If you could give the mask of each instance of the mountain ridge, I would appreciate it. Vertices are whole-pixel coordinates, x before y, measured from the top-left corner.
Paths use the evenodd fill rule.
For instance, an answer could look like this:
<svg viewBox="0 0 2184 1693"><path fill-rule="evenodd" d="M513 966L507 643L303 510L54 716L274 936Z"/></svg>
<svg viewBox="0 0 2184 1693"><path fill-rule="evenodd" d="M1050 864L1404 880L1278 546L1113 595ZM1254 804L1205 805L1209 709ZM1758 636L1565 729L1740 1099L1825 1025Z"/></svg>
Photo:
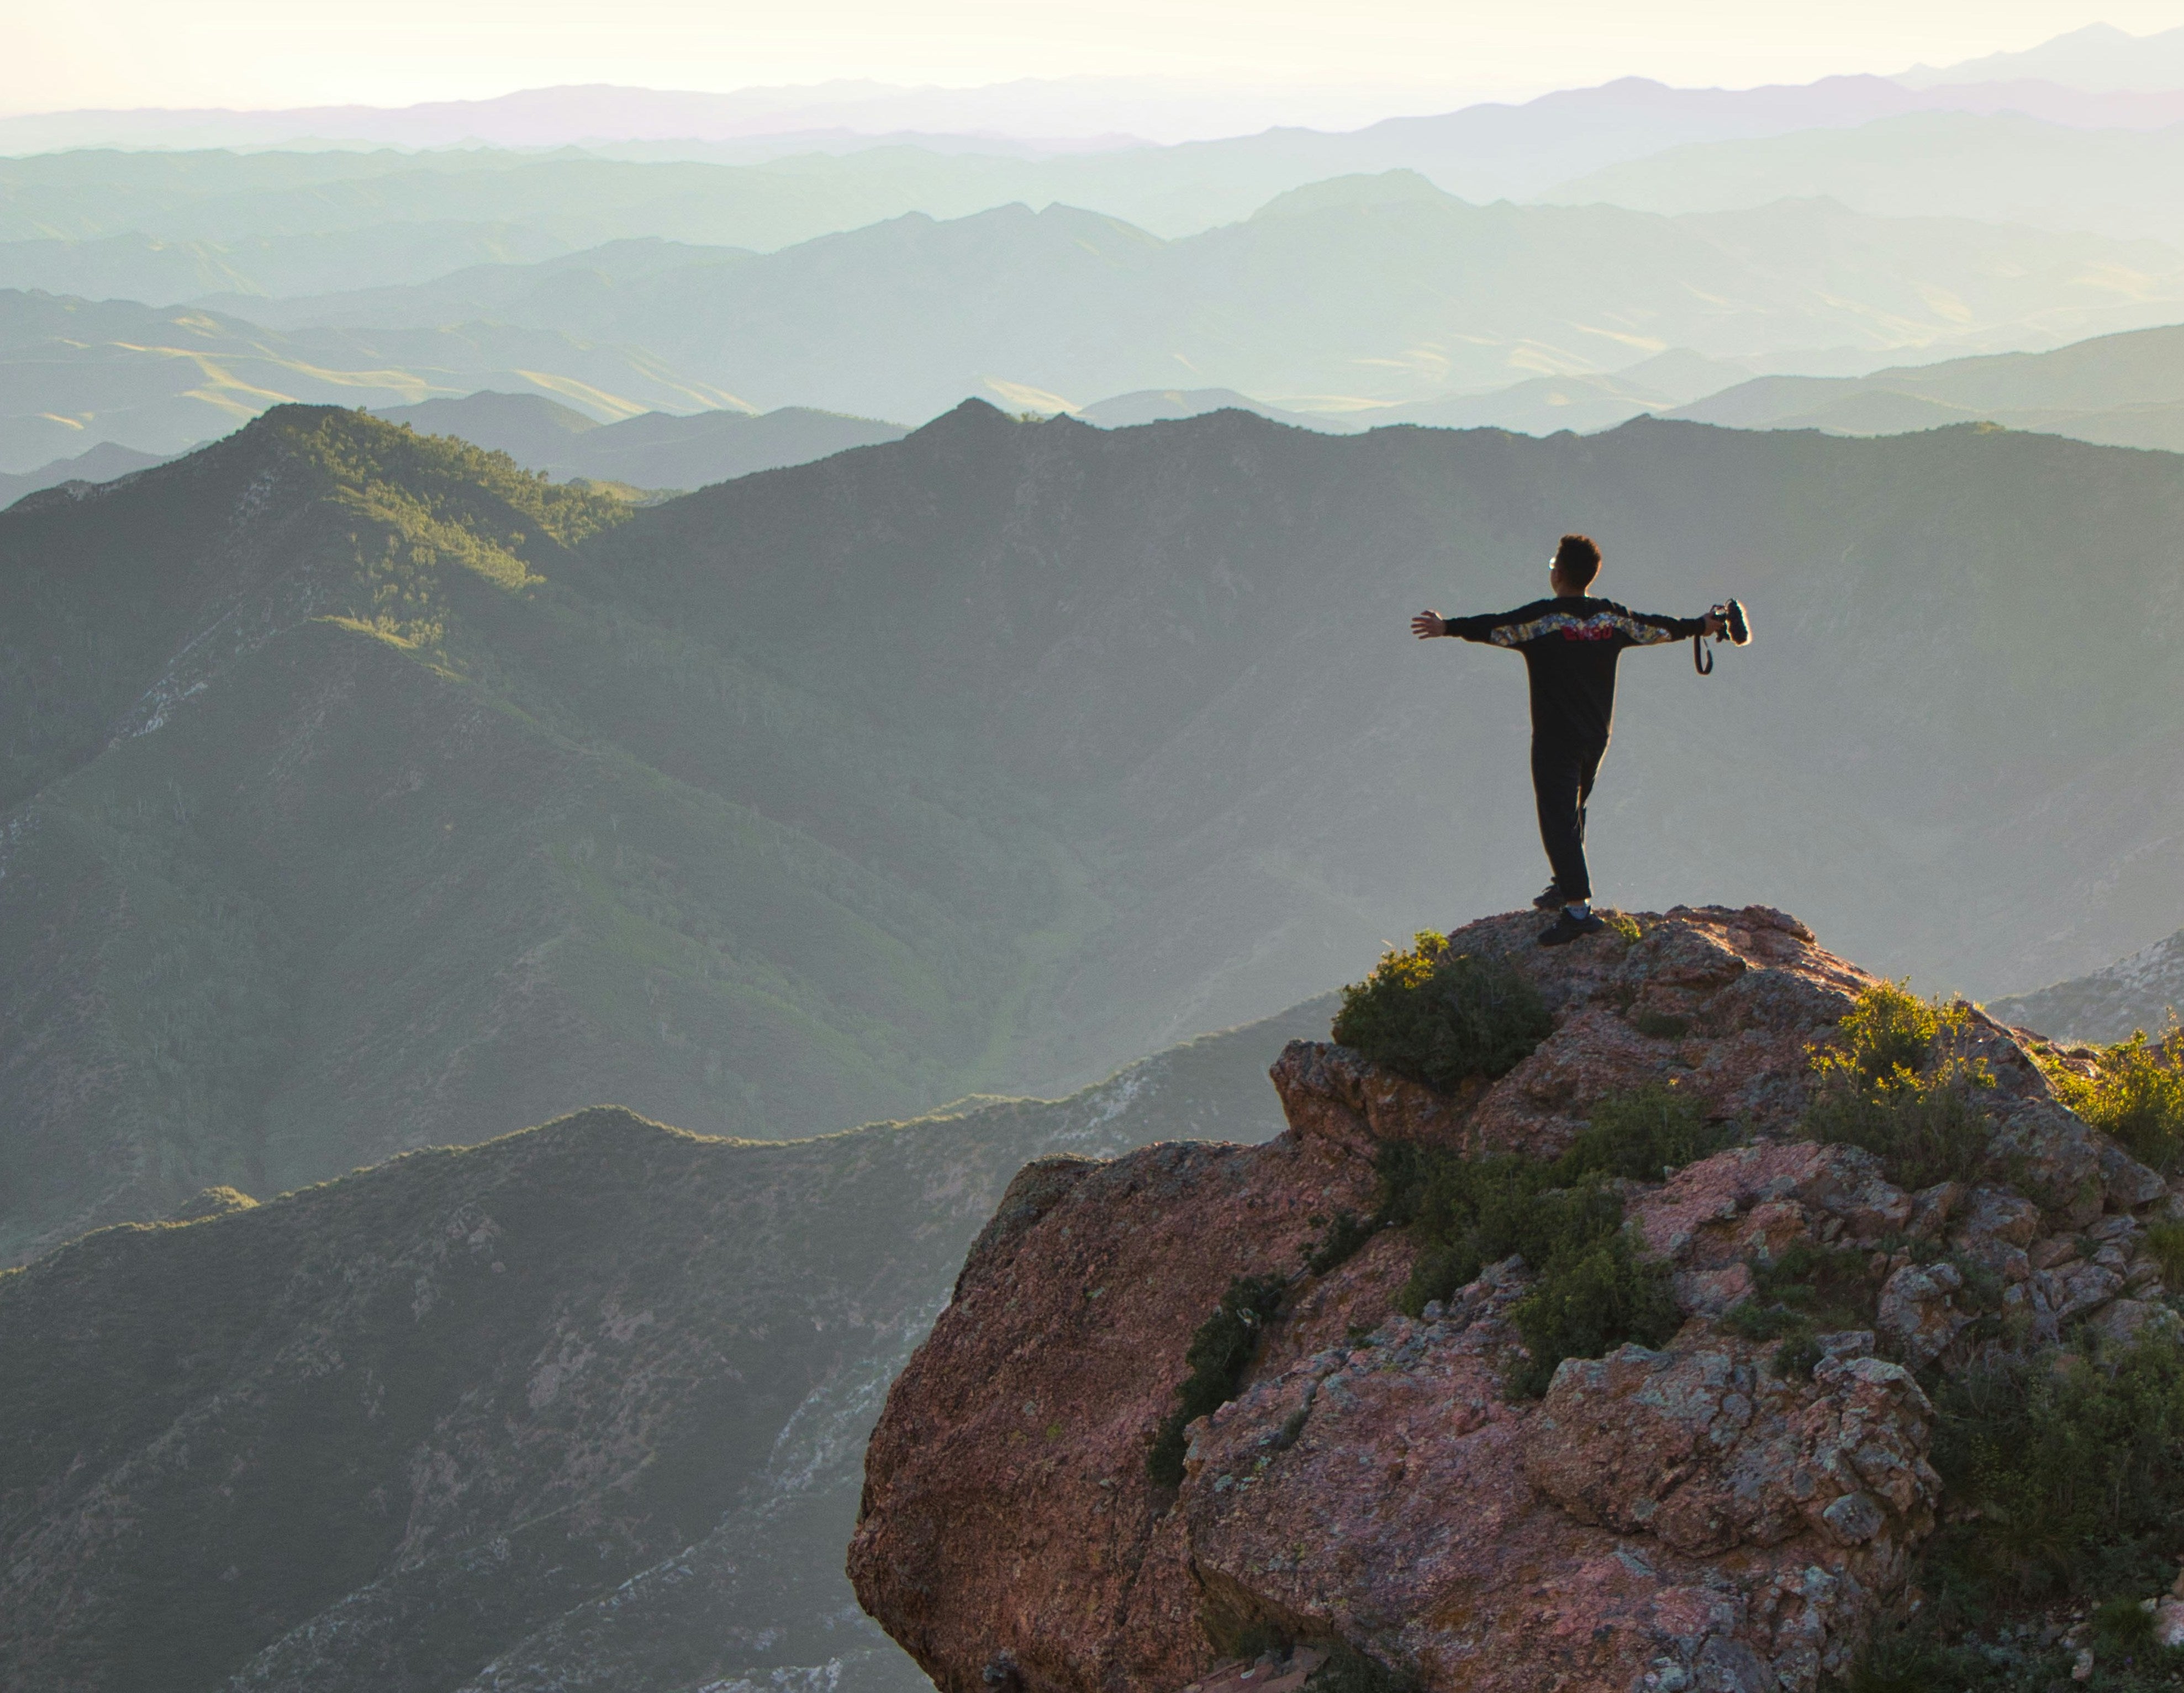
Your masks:
<svg viewBox="0 0 2184 1693"><path fill-rule="evenodd" d="M1338 411L1487 391L1524 375L1607 370L1676 346L1718 359L1838 357L1831 349L2021 346L2158 319L2168 294L2184 288L2184 255L2163 246L1986 227L1960 220L1875 220L1819 201L1680 220L1606 207L1470 205L1412 173L1327 180L1281 198L1242 221L1169 242L1116 218L1065 204L1004 206L954 220L914 214L768 253L710 256L639 276L575 278L569 268L488 267L419 287L265 308L284 333L372 334L371 323L495 321L508 333L560 334L594 347L638 347L690 380L761 408L794 404L866 415L922 418L1006 381L1084 404L1103 395L1181 387L1228 387L1284 409ZM1612 272L1571 268L1572 247L1616 251Z"/></svg>
<svg viewBox="0 0 2184 1693"><path fill-rule="evenodd" d="M621 1678L684 1688L733 1675L816 1677L846 1693L907 1693L927 1684L856 1611L841 1569L864 1434L893 1373L942 1302L963 1248L1025 1159L1182 1138L1268 1139L1280 1122L1263 1070L1285 1039L1324 1027L1327 1000L1151 1057L1067 1100L970 1101L923 1118L788 1142L698 1137L603 1105L465 1149L430 1148L258 1204L229 1195L192 1222L107 1228L0 1275L0 1334L20 1369L0 1390L13 1440L0 1462L0 1544L8 1545L0 1660L10 1685L134 1689L192 1685L361 1693L397 1677L504 1692Z"/></svg>
<svg viewBox="0 0 2184 1693"><path fill-rule="evenodd" d="M1670 410L1669 416L1743 428L1823 427L1844 433L1877 434L1984 420L2109 444L2175 451L2184 448L2184 328L2162 326L2100 337L2040 353L1993 354L1880 370L1862 378L1762 376Z"/></svg>
<svg viewBox="0 0 2184 1693"><path fill-rule="evenodd" d="M163 1214L203 1187L285 1188L422 1143L482 1139L604 1094L705 1133L792 1134L919 1111L970 1091L1060 1093L1199 1029L1240 1024L1359 972L1419 913L1508 903L1537 885L1520 682L1504 656L1407 639L1418 605L1493 608L1536 593L1534 550L1574 526L1602 540L1616 596L1680 615L1737 591L1773 632L1701 683L1677 651L1626 661L1622 735L1591 819L1602 899L1620 904L1736 884L1819 914L1887 970L1986 996L2099 966L2184 916L2161 870L2177 799L2142 774L2170 757L2176 679L2157 576L2184 496L2161 456L1970 426L1876 442L1646 420L1594 437L1396 428L1331 436L1230 411L1125 429L1015 420L973 402L905 437L635 510L352 413L278 411L218 448L100 489L46 492L0 516L0 604L21 644L0 652L7 813L0 940L20 961L0 1022L0 1082L14 1103L0 1162L11 1255L101 1221ZM2110 654L2089 689L2079 653Z"/></svg>

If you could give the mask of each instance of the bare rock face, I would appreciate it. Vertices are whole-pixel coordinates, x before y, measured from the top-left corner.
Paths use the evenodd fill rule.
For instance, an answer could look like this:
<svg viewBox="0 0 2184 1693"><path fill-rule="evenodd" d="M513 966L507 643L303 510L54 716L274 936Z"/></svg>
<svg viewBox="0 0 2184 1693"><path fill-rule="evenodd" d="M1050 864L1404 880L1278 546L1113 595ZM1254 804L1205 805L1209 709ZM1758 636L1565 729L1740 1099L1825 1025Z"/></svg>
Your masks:
<svg viewBox="0 0 2184 1693"><path fill-rule="evenodd" d="M1871 980L1777 911L1705 908L1641 917L1641 938L1598 938L1544 952L1524 915L1473 924L1457 944L1502 950L1535 982L1554 1012L1554 1033L1507 1076L1444 1095L1390 1075L1343 1048L1293 1043L1273 1069L1290 1131L1262 1148L1158 1145L1110 1162L1043 1162L1021 1175L966 1264L952 1304L894 1389L872 1445L850 1569L863 1603L948 1693L1174 1690L1203 1677L1254 1631L1364 1651L1439 1690L1809 1690L1845 1668L1935 1521L1940 1484L1927 1460L1931 1407L1905 1364L1958 1367L1996 1341L1975 1317L1975 1291L2046 1334L2086 1316L2125 1333L2164 1313L2133 1211L2170 1204L2162 1182L2061 1107L2009 1031L1975 1018L1970 1044L1995 1077L1996 1138L2027 1188L1897 1188L1870 1153L1790 1138L1807 1103L1809 1054ZM1410 1249L1392 1232L1323 1276L1302 1267L1334 1217L1371 1208L1377 1151L1390 1141L1553 1156L1610 1093L1667 1080L1748 1133L1747 1143L1625 1193L1626 1214L1642 1248L1668 1261L1685 1324L1664 1346L1565 1361L1539 1401L1514 1401L1504 1384L1522 1346L1507 1316L1529 1280L1513 1259L1413 1320L1394 1313ZM1808 1379L1722 1324L1763 1267L1797 1244L1858 1256L1882 1289L1873 1329L1821 1335ZM1289 1277L1292 1291L1234 1398L1193 1425L1179 1490L1149 1480L1145 1455L1184 1375L1189 1343L1235 1275Z"/></svg>

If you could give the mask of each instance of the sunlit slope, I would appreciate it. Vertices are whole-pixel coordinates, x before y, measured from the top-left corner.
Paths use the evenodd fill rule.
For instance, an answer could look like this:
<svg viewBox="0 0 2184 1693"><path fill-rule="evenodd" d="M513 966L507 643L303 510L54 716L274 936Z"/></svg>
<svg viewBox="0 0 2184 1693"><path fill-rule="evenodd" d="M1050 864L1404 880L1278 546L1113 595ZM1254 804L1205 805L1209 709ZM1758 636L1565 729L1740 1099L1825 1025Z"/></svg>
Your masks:
<svg viewBox="0 0 2184 1693"><path fill-rule="evenodd" d="M0 925L6 932L4 1225L9 1246L110 1217L146 1216L209 1182L286 1187L416 1144L479 1139L593 1099L618 1098L703 1128L778 1135L933 1104L973 1083L1029 967L1016 939L1067 919L1042 837L956 780L934 781L827 701L592 593L570 543L622 509L543 485L459 443L425 440L352 414L287 410L212 450L76 501L55 491L0 517L8 815Z"/></svg>
<svg viewBox="0 0 2184 1693"><path fill-rule="evenodd" d="M189 309L156 310L125 301L97 302L31 292L0 292L0 471L25 471L109 439L148 452L166 454L229 432L272 405L292 401L387 407L494 387L554 393L607 416L629 416L655 408L695 409L733 402L722 389L687 380L640 348L591 343L566 333L475 322L454 326L395 327L364 335L337 328L279 332L225 315Z"/></svg>

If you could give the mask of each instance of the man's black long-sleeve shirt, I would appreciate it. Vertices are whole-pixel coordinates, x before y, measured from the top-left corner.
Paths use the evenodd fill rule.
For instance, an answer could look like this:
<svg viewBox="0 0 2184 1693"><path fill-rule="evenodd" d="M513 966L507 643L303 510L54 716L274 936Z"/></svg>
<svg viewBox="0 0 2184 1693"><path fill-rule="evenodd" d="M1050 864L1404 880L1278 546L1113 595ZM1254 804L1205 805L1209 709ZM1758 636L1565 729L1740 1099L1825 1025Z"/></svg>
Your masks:
<svg viewBox="0 0 2184 1693"><path fill-rule="evenodd" d="M1610 736L1618 657L1627 647L1665 643L1702 632L1704 619L1681 619L1636 613L1611 600L1580 596L1559 596L1534 602L1509 613L1445 620L1446 632L1452 637L1519 650L1527 662L1535 740L1574 748L1605 747Z"/></svg>

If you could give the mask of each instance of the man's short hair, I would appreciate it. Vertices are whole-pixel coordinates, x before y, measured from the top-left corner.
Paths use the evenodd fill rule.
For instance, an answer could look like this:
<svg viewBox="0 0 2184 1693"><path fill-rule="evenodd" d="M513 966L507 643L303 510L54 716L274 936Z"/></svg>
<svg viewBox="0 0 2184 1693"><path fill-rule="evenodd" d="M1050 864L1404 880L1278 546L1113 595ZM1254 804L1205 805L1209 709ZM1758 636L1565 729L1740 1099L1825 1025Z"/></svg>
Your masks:
<svg viewBox="0 0 2184 1693"><path fill-rule="evenodd" d="M1589 587L1599 572L1602 554L1598 547L1590 537L1581 534L1566 534L1561 537L1554 563L1557 571L1570 587L1580 589Z"/></svg>

